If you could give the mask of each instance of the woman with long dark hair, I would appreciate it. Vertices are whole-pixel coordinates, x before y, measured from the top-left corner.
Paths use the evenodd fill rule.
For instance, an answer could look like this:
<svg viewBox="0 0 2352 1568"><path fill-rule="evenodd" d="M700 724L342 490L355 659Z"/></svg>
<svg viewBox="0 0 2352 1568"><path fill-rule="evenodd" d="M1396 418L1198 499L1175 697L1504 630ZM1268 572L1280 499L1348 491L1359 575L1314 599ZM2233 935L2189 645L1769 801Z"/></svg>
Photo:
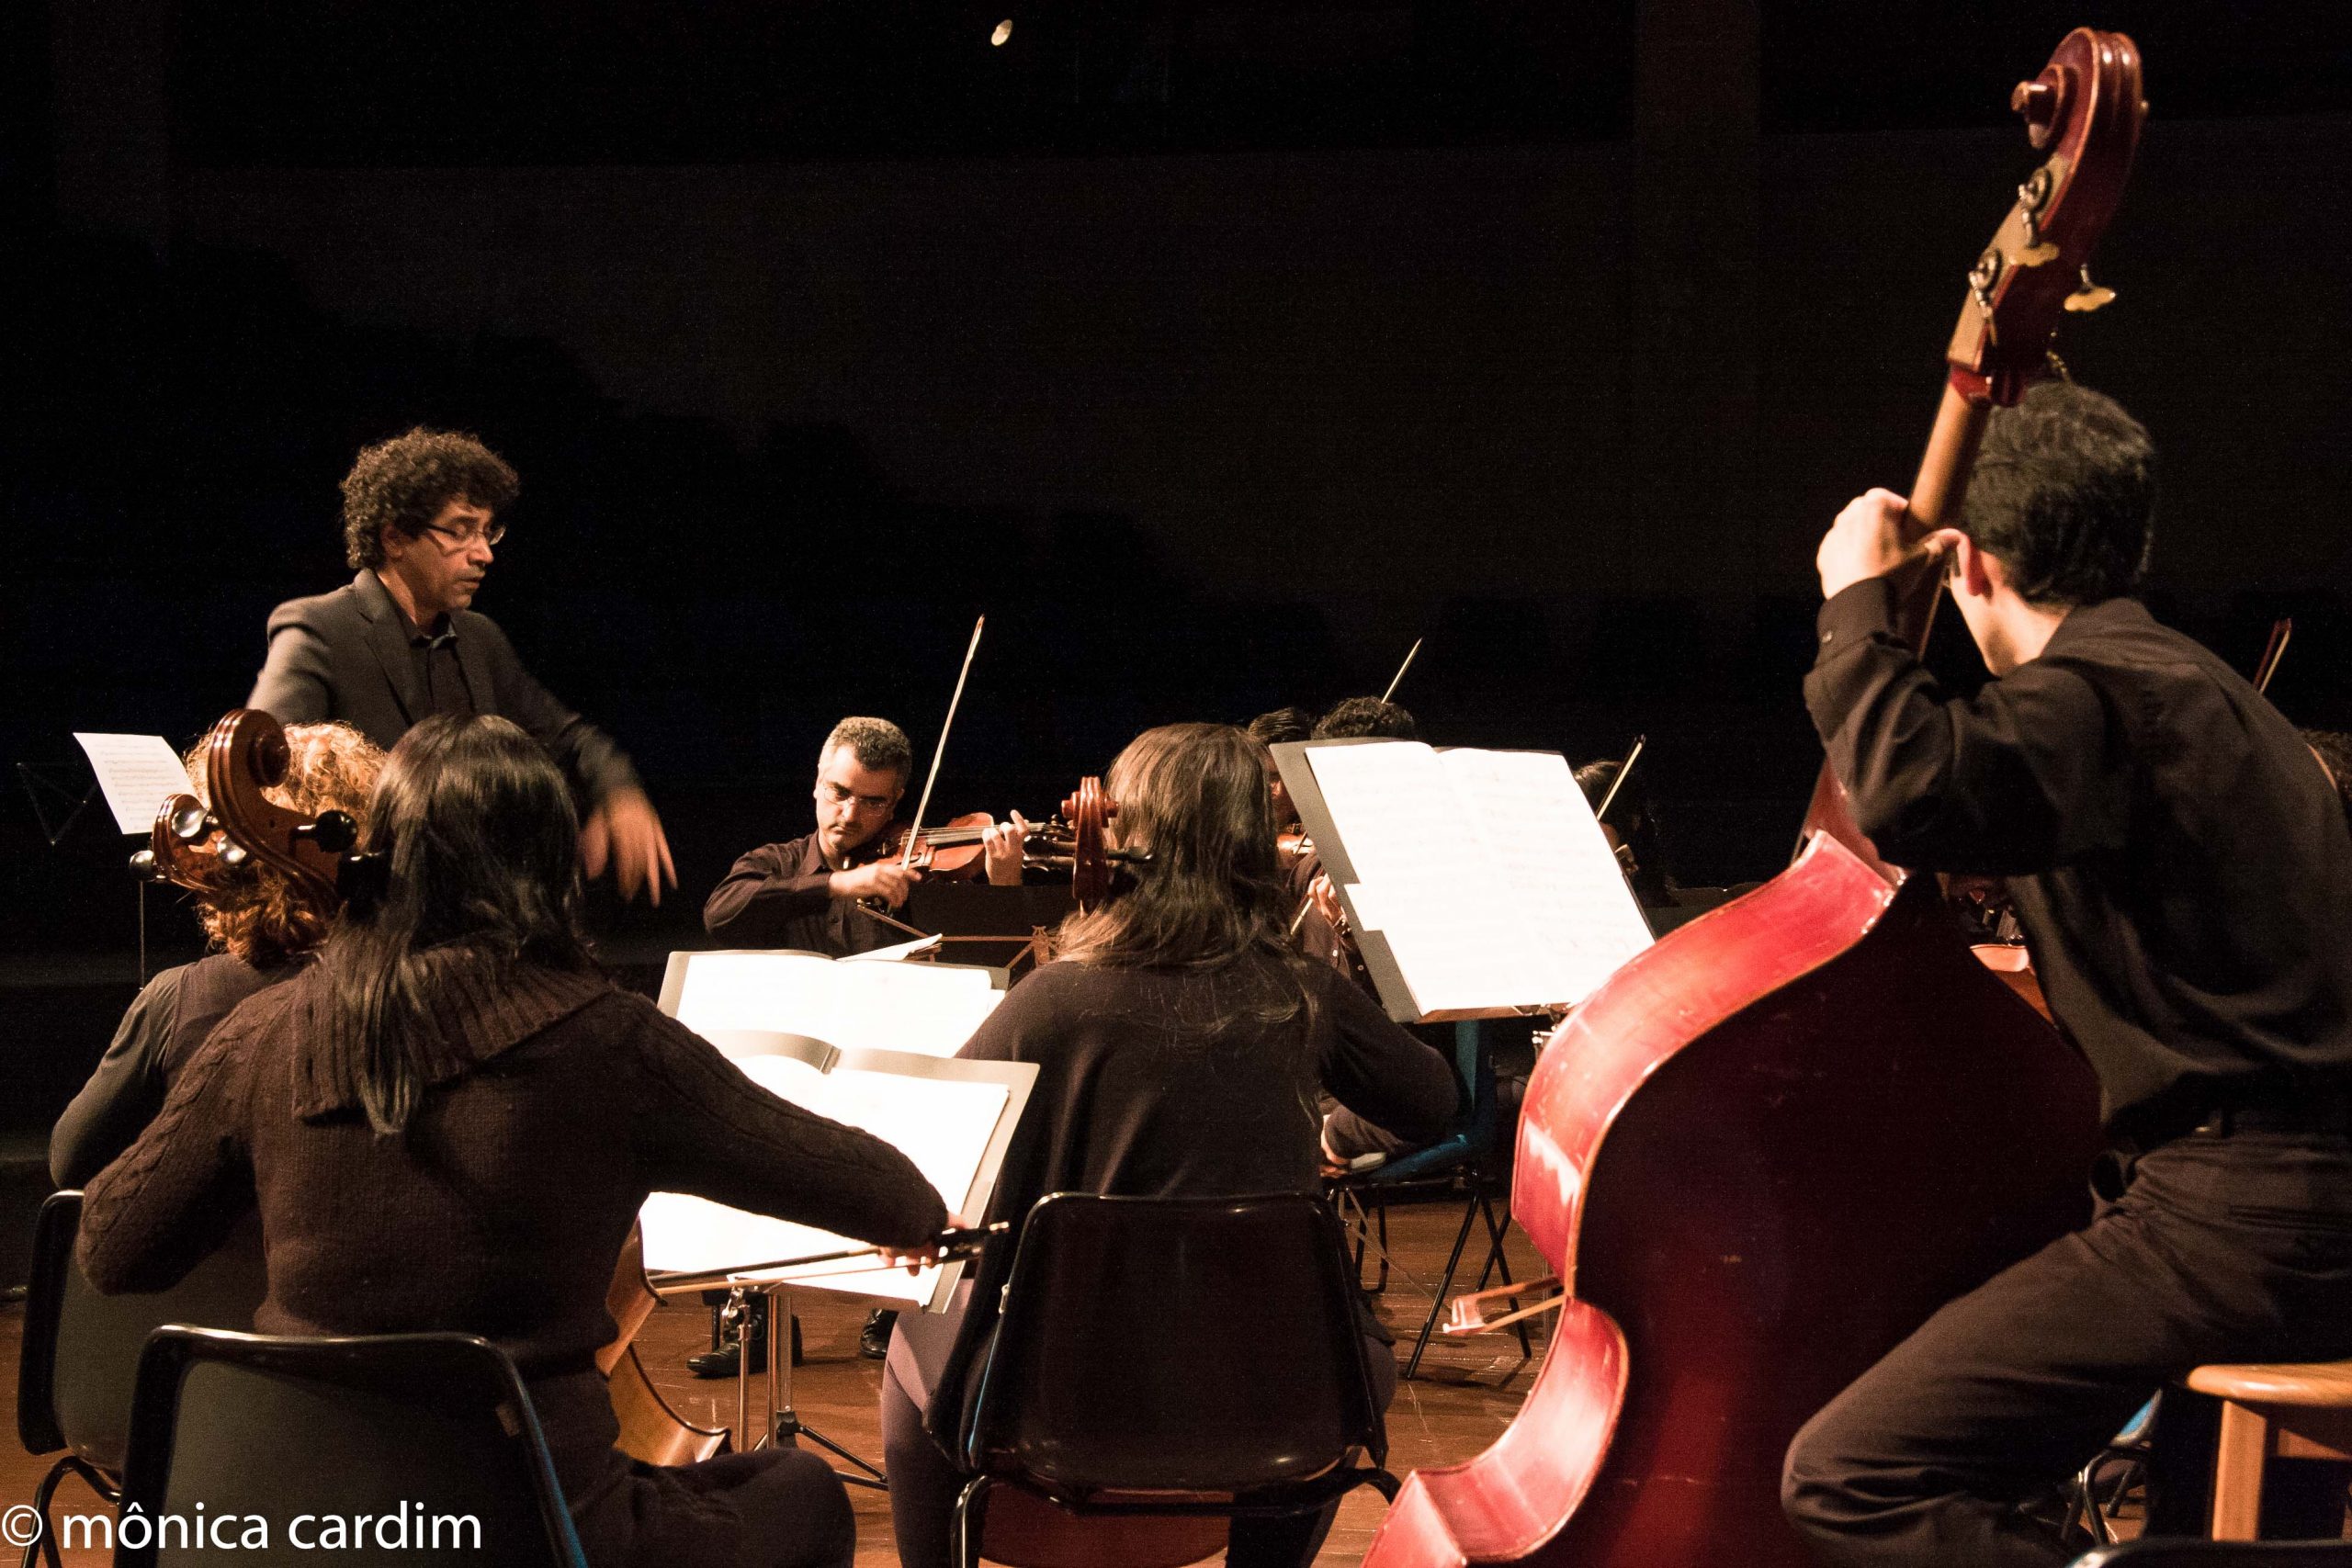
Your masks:
<svg viewBox="0 0 2352 1568"><path fill-rule="evenodd" d="M1292 902L1278 862L1266 749L1238 728L1190 723L1148 730L1124 750L1107 775L1120 844L1148 852L1121 894L1059 929L1057 959L1015 987L960 1055L1038 1063L1041 1074L997 1188L989 1217L1018 1223L1039 1196L1062 1190L1142 1197L1318 1191L1318 1089L1323 1086L1381 1123L1432 1140L1451 1122L1456 1100L1451 1066L1329 967L1302 958L1285 937ZM884 1374L883 1419L894 1527L907 1568L945 1563L954 1499L963 1482L940 1445L958 1432L969 1380L985 1358L1013 1247L993 1247L961 1306L943 1319L901 1318ZM1318 1519L1237 1521L1227 1562L1254 1568L1310 1562L1329 1516ZM1372 1363L1383 1404L1394 1386L1394 1359L1382 1343Z"/></svg>
<svg viewBox="0 0 2352 1568"><path fill-rule="evenodd" d="M818 1458L786 1448L663 1470L631 1463L611 1448L617 1426L593 1354L616 1333L605 1303L620 1247L650 1190L677 1190L888 1245L919 1245L945 1224L944 1204L910 1161L885 1144L768 1096L700 1038L597 973L576 929L578 829L562 778L538 745L508 720L438 717L412 729L390 758L371 808L366 842L389 858L386 886L371 909L348 913L311 969L233 1011L178 1075L161 1115L87 1190L78 1256L99 1290L157 1289L178 1279L256 1204L267 1247L268 1294L255 1319L264 1332L343 1334L456 1329L480 1333L510 1352L525 1375L591 1565L842 1564L852 1561L854 1528L842 1486Z"/></svg>

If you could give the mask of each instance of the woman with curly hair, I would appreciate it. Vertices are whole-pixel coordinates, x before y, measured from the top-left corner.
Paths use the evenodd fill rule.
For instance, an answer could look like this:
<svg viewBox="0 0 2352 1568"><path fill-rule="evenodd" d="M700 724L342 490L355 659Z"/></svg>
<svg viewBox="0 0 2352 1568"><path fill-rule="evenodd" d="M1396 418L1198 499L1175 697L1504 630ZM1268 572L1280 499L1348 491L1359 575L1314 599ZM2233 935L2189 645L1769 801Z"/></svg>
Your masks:
<svg viewBox="0 0 2352 1568"><path fill-rule="evenodd" d="M255 858L235 867L219 866L215 882L197 911L210 950L207 957L158 973L136 997L96 1068L57 1122L50 1141L51 1175L61 1188L79 1188L131 1142L163 1105L171 1074L226 1014L246 998L291 976L324 937L335 913L318 895ZM339 723L293 725L285 731L290 759L285 781L264 793L277 804L310 817L333 809L363 818L386 754L358 732ZM201 798L204 774L201 744L187 755L188 770Z"/></svg>
<svg viewBox="0 0 2352 1568"><path fill-rule="evenodd" d="M1107 776L1120 843L1149 853L1123 893L1059 928L1057 958L1016 987L959 1054L968 1058L1035 1062L1041 1069L989 1214L1018 1226L1036 1198L1059 1190L1136 1196L1216 1196L1319 1191L1317 1093L1326 1083L1343 1102L1408 1135L1433 1142L1457 1108L1452 1067L1329 966L1303 957L1286 939L1292 904L1278 860L1266 749L1241 730L1223 725L1182 724L1148 730L1122 751ZM964 1480L929 1433L951 1443L996 1326L995 1312L1015 1248L993 1247L956 1306L941 1318L901 1317L886 1365L882 1411L894 1529L907 1568L946 1563L953 1506ZM1264 1568L1311 1562L1329 1514L1306 1518L1236 1521L1227 1563ZM1376 1393L1385 1405L1396 1375L1385 1334L1366 1317Z"/></svg>

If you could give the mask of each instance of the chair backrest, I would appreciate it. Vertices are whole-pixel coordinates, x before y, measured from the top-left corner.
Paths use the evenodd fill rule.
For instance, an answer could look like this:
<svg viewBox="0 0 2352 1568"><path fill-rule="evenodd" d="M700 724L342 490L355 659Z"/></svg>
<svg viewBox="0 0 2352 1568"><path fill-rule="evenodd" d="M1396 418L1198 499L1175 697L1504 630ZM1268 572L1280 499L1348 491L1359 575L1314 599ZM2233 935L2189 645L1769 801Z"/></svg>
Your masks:
<svg viewBox="0 0 2352 1568"><path fill-rule="evenodd" d="M2185 1539L2143 1540L2099 1549L2076 1559L2070 1568L2352 1568L2352 1541L2217 1541Z"/></svg>
<svg viewBox="0 0 2352 1568"><path fill-rule="evenodd" d="M1041 1198L1025 1219L996 1336L967 1426L967 1467L980 1473L1017 1476L1066 1495L1102 1489L1244 1493L1309 1480L1340 1465L1355 1448L1382 1461L1385 1443L1369 1378L1351 1276L1335 1215L1317 1197L1293 1193L1238 1198L1149 1199L1062 1193Z"/></svg>
<svg viewBox="0 0 2352 1568"><path fill-rule="evenodd" d="M206 1550L243 1544L243 1559L257 1560L243 1534L260 1519L270 1552L331 1551L338 1562L459 1562L489 1568L582 1568L581 1554L529 1397L510 1359L484 1339L453 1333L297 1339L173 1326L157 1330L141 1361L122 1514L138 1506L152 1527L143 1547L118 1528L116 1568L217 1560ZM198 1543L173 1521L201 1521L208 1538Z"/></svg>
<svg viewBox="0 0 2352 1568"><path fill-rule="evenodd" d="M152 1330L168 1322L248 1330L267 1287L257 1218L248 1215L222 1247L166 1292L104 1296L96 1292L73 1259L83 1197L78 1190L55 1192L43 1204L37 1222L20 1357L17 1407L19 1435L28 1451L40 1454L64 1448L102 1472L119 1475L128 1441L133 1390L141 1352Z"/></svg>

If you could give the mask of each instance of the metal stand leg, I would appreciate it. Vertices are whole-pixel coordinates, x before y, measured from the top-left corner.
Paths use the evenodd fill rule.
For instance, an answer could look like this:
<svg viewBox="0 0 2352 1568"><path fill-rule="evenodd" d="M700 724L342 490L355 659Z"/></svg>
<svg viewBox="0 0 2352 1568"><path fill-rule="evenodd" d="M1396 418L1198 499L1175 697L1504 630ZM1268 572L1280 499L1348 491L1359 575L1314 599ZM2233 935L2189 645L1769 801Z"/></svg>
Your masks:
<svg viewBox="0 0 2352 1568"><path fill-rule="evenodd" d="M740 1286L734 1290L722 1317L729 1323L739 1348L738 1362L737 1440L740 1452L772 1444L796 1446L803 1437L854 1469L835 1469L834 1473L846 1483L887 1491L888 1483L883 1471L801 1420L793 1406L790 1332L792 1307L789 1286L780 1282L759 1286ZM765 1430L753 1438L749 1429L750 1399L749 1347L745 1342L743 1301L752 1290L763 1290L767 1299L767 1390Z"/></svg>

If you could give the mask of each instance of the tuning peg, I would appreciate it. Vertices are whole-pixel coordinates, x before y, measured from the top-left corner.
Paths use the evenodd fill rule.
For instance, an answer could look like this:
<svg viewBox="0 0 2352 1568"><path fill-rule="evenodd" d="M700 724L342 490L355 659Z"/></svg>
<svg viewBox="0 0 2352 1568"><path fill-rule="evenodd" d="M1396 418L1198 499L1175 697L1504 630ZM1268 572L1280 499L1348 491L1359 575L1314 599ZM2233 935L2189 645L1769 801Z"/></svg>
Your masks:
<svg viewBox="0 0 2352 1568"><path fill-rule="evenodd" d="M2116 296L2114 289L2094 284L2086 263L2080 273L2080 287L2064 300L2064 309L2070 312L2086 313L2098 310L2113 300Z"/></svg>

